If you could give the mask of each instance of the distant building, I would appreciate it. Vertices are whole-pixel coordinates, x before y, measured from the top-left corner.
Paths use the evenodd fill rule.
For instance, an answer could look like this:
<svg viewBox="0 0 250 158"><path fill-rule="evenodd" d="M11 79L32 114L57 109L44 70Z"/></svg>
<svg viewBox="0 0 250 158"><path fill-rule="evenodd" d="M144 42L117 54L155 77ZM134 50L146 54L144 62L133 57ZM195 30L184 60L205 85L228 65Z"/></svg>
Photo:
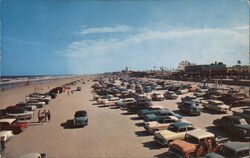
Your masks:
<svg viewBox="0 0 250 158"><path fill-rule="evenodd" d="M188 62L190 61L181 61L178 66L177 70L180 71L184 71L186 66L196 65L193 63Z"/></svg>

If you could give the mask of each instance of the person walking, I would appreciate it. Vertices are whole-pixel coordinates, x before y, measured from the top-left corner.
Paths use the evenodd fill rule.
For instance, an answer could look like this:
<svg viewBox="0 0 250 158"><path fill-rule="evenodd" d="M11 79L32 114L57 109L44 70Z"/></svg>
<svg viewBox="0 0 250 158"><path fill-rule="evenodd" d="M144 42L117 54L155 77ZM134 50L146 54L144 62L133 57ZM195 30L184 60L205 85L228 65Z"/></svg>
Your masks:
<svg viewBox="0 0 250 158"><path fill-rule="evenodd" d="M38 114L38 122L41 123L41 111L39 109Z"/></svg>
<svg viewBox="0 0 250 158"><path fill-rule="evenodd" d="M47 114L46 109L44 109L43 114L44 117L43 122L47 122Z"/></svg>
<svg viewBox="0 0 250 158"><path fill-rule="evenodd" d="M5 144L4 137L1 137L1 152L3 152L4 151L6 147Z"/></svg>
<svg viewBox="0 0 250 158"><path fill-rule="evenodd" d="M51 118L51 114L49 109L47 113L48 120L49 122Z"/></svg>
<svg viewBox="0 0 250 158"><path fill-rule="evenodd" d="M71 92L67 91L68 97L69 95L69 93Z"/></svg>

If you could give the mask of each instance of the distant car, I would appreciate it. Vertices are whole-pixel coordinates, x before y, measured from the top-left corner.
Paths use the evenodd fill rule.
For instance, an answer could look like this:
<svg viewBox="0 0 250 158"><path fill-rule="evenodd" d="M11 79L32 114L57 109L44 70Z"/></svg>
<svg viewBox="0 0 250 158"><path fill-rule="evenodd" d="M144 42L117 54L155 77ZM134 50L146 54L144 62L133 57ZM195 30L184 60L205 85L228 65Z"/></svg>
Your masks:
<svg viewBox="0 0 250 158"><path fill-rule="evenodd" d="M12 118L7 118L5 119L0 119L0 124L1 130L10 130L15 134L17 134L21 132L26 128L28 127L28 123L26 122L18 122L16 119Z"/></svg>
<svg viewBox="0 0 250 158"><path fill-rule="evenodd" d="M196 107L196 104L190 101L186 101L184 102L178 106L179 110L190 115L194 115L197 116L201 114L201 111L197 105Z"/></svg>
<svg viewBox="0 0 250 158"><path fill-rule="evenodd" d="M160 110L155 113L151 114L148 114L143 117L145 118L143 118L145 122L155 121L159 121L158 120L162 118L160 117L169 116L174 116L178 118L178 119L182 119L182 115L181 117L180 115L175 113L170 110L166 109L162 109L164 110Z"/></svg>
<svg viewBox="0 0 250 158"><path fill-rule="evenodd" d="M161 106L151 106L146 109L140 110L137 112L137 113L140 118L142 118L146 115L149 114L153 114L160 110L165 109Z"/></svg>
<svg viewBox="0 0 250 158"><path fill-rule="evenodd" d="M153 92L152 91L152 90L151 86L147 86L144 88L144 92L147 93Z"/></svg>
<svg viewBox="0 0 250 158"><path fill-rule="evenodd" d="M190 91L186 88L184 89L180 89L175 93L179 95L188 93Z"/></svg>
<svg viewBox="0 0 250 158"><path fill-rule="evenodd" d="M84 110L80 110L82 111L76 111L74 117L74 121L73 119L74 126L83 126L88 125L88 119L87 112Z"/></svg>
<svg viewBox="0 0 250 158"><path fill-rule="evenodd" d="M249 125L250 123L250 109L244 109L240 111L233 111L233 115L239 116L245 118Z"/></svg>
<svg viewBox="0 0 250 158"><path fill-rule="evenodd" d="M0 131L0 138L3 137L4 142L6 142L12 138L13 136L14 138L14 135L12 131Z"/></svg>
<svg viewBox="0 0 250 158"><path fill-rule="evenodd" d="M137 101L133 98L126 98L122 100L119 100L116 104L116 106L120 108L121 110L125 110L126 109L128 104L133 104Z"/></svg>
<svg viewBox="0 0 250 158"><path fill-rule="evenodd" d="M178 97L178 96L175 92L171 91L166 91L164 94L165 98L168 99L177 99Z"/></svg>
<svg viewBox="0 0 250 158"><path fill-rule="evenodd" d="M204 108L215 111L222 113L226 113L228 112L230 108L229 106L224 104L222 101L214 100L206 100L208 101L203 101L201 102L204 107Z"/></svg>
<svg viewBox="0 0 250 158"><path fill-rule="evenodd" d="M208 89L197 89L197 91L192 94L197 97L202 97L207 93Z"/></svg>
<svg viewBox="0 0 250 158"><path fill-rule="evenodd" d="M187 122L186 120L182 119L178 119L177 117L173 116L166 116L165 118L157 121L145 122L145 126L144 127L147 132L147 133L152 134L156 133L155 132L167 129L169 125L173 124L171 123L180 122Z"/></svg>
<svg viewBox="0 0 250 158"><path fill-rule="evenodd" d="M106 106L112 106L116 105L116 103L121 99L118 97L112 97L108 100L105 100L103 104Z"/></svg>
<svg viewBox="0 0 250 158"><path fill-rule="evenodd" d="M34 105L38 108L40 108L44 107L47 103L44 101L42 101L38 99L32 99L27 101L26 100L26 105Z"/></svg>
<svg viewBox="0 0 250 158"><path fill-rule="evenodd" d="M151 101L147 100L141 100L134 103L130 104L127 105L127 112L130 113L137 113L139 110L146 109L151 106L152 106L152 105Z"/></svg>
<svg viewBox="0 0 250 158"><path fill-rule="evenodd" d="M164 95L160 93L154 93L151 95L151 99L155 101L163 101L164 99Z"/></svg>
<svg viewBox="0 0 250 158"><path fill-rule="evenodd" d="M13 110L7 112L6 115L9 117L13 117L17 119L30 119L32 118L34 113L32 112L34 111L29 111L19 108L21 109L17 109Z"/></svg>
<svg viewBox="0 0 250 158"><path fill-rule="evenodd" d="M216 153L212 152L207 154L205 157L206 158L249 158L250 156L249 147L249 143L245 142L227 142L229 143L224 143L222 147Z"/></svg>
<svg viewBox="0 0 250 158"><path fill-rule="evenodd" d="M81 87L77 87L77 91L81 91Z"/></svg>
<svg viewBox="0 0 250 158"><path fill-rule="evenodd" d="M159 144L164 146L166 145L168 146L171 142L175 140L183 139L185 138L185 134L189 131L195 130L199 129L195 127L190 123L182 122L177 122L172 124L165 130L160 131L155 133L154 136L154 140Z"/></svg>
<svg viewBox="0 0 250 158"><path fill-rule="evenodd" d="M47 158L47 155L44 153L26 153L28 154L24 154L18 157L19 158Z"/></svg>
<svg viewBox="0 0 250 158"><path fill-rule="evenodd" d="M244 118L237 116L225 116L220 119L217 119L213 121L213 124L218 127L222 129L228 133L230 133L232 135L236 136L236 137L241 139L242 140L250 140L250 126Z"/></svg>

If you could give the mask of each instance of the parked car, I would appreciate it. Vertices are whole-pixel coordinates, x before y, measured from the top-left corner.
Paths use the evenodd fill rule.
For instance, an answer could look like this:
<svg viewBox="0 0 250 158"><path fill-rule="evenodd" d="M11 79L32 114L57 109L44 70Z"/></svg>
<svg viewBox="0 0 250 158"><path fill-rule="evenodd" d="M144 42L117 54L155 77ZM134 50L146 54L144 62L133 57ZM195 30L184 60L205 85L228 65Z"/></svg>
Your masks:
<svg viewBox="0 0 250 158"><path fill-rule="evenodd" d="M17 134L21 132L26 128L28 127L28 123L26 122L19 122L14 118L8 118L4 119L0 119L0 124L1 130L10 130L15 134Z"/></svg>
<svg viewBox="0 0 250 158"><path fill-rule="evenodd" d="M197 89L197 91L192 94L197 97L202 97L207 93L208 89L203 89L199 88L201 89Z"/></svg>
<svg viewBox="0 0 250 158"><path fill-rule="evenodd" d="M13 137L14 137L13 131L9 130L7 131L0 131L0 138L4 137L3 138L3 140L5 143Z"/></svg>
<svg viewBox="0 0 250 158"><path fill-rule="evenodd" d="M108 100L105 100L103 104L106 106L115 106L116 104L120 99L119 97L112 97Z"/></svg>
<svg viewBox="0 0 250 158"><path fill-rule="evenodd" d="M178 96L175 92L171 91L167 91L164 93L164 97L167 99L177 99L178 97Z"/></svg>
<svg viewBox="0 0 250 158"><path fill-rule="evenodd" d="M249 143L243 142L228 142L223 144L222 148L220 148L217 152L213 152L209 153L204 157L206 158L249 158L250 156L249 147Z"/></svg>
<svg viewBox="0 0 250 158"><path fill-rule="evenodd" d="M152 90L151 86L147 86L144 88L144 92L147 93L151 93L152 91Z"/></svg>
<svg viewBox="0 0 250 158"><path fill-rule="evenodd" d="M33 105L37 107L37 108L41 108L45 106L47 104L45 103L47 102L36 99L32 99L27 101L26 100L26 105Z"/></svg>
<svg viewBox="0 0 250 158"><path fill-rule="evenodd" d="M235 136L240 139L245 140L250 140L250 126L244 118L237 116L225 116L220 119L217 119L213 121L213 124L218 127L224 130L228 133Z"/></svg>
<svg viewBox="0 0 250 158"><path fill-rule="evenodd" d="M193 102L189 101L186 101L184 102L178 106L178 107L180 111L188 114L189 115L193 115L197 116L201 114L201 111L199 107Z"/></svg>
<svg viewBox="0 0 250 158"><path fill-rule="evenodd" d="M79 110L81 111L76 111L74 117L73 122L75 127L76 126L83 126L88 125L88 119L87 112L84 110Z"/></svg>
<svg viewBox="0 0 250 158"><path fill-rule="evenodd" d="M117 101L116 106L120 108L121 110L125 110L126 109L128 104L135 104L136 100L133 98L125 98L125 99Z"/></svg>
<svg viewBox="0 0 250 158"><path fill-rule="evenodd" d="M146 109L140 110L137 112L137 113L140 118L143 118L145 115L150 114L156 113L158 111L164 109L162 106L151 106Z"/></svg>
<svg viewBox="0 0 250 158"><path fill-rule="evenodd" d="M164 119L156 121L146 122L145 123L144 127L148 134L153 134L157 131L159 131L167 129L169 125L173 124L171 123L180 122L189 122L183 119L178 119L177 117L173 116L167 116L165 117L164 118Z"/></svg>
<svg viewBox="0 0 250 158"><path fill-rule="evenodd" d="M188 93L190 91L186 88L184 89L180 89L175 93L179 95Z"/></svg>
<svg viewBox="0 0 250 158"><path fill-rule="evenodd" d="M243 117L241 118L245 118L249 125L250 123L250 109L243 109L240 111L233 111L233 115Z"/></svg>
<svg viewBox="0 0 250 158"><path fill-rule="evenodd" d="M141 100L139 101L138 101L133 104L128 104L127 107L127 112L130 113L137 113L139 110L146 109L151 106L152 106L152 105L151 101L147 100Z"/></svg>
<svg viewBox="0 0 250 158"><path fill-rule="evenodd" d="M154 93L151 95L151 99L155 101L163 101L164 99L164 95L160 93Z"/></svg>
<svg viewBox="0 0 250 158"><path fill-rule="evenodd" d="M18 119L18 120L21 119L30 119L32 118L34 114L33 111L28 111L21 108L20 108L18 109L17 109L6 112L6 114L8 117L12 117Z"/></svg>
<svg viewBox="0 0 250 158"><path fill-rule="evenodd" d="M172 142L169 148L169 151L168 151L172 157L181 157L185 158L194 157L204 157L207 152L207 151L212 152L216 151L219 147L219 143L217 143L216 139L214 134L211 133L201 129L200 130L196 130L188 131L186 134L184 139L182 140L176 140Z"/></svg>
<svg viewBox="0 0 250 158"><path fill-rule="evenodd" d="M178 119L182 119L182 115L181 117L180 115L175 113L170 110L166 109L162 109L164 110L160 110L155 113L151 114L149 114L145 115L143 119L144 119L145 122L156 121L157 121L163 117L166 116L174 116L178 118Z"/></svg>
<svg viewBox="0 0 250 158"><path fill-rule="evenodd" d="M222 101L214 100L209 100L205 101L201 101L201 102L204 107L204 108L215 111L222 113L226 113L228 112L230 108L229 106L224 104Z"/></svg>
<svg viewBox="0 0 250 158"><path fill-rule="evenodd" d="M26 153L28 154L24 154L18 157L19 158L47 158L47 155L44 153Z"/></svg>
<svg viewBox="0 0 250 158"><path fill-rule="evenodd" d="M168 146L171 142L175 140L183 139L185 138L185 134L189 131L196 130L198 129L191 124L192 123L180 122L179 122L171 124L166 130L158 131L160 132L155 132L154 137L154 139L158 144L166 146L164 145L167 145Z"/></svg>

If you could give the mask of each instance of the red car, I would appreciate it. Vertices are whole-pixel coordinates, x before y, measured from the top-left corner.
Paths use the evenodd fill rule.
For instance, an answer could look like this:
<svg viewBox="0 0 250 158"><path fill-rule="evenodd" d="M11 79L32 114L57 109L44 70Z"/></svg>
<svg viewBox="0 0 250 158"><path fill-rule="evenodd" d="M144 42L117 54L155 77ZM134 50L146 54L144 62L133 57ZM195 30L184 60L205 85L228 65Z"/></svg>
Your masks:
<svg viewBox="0 0 250 158"><path fill-rule="evenodd" d="M0 119L0 124L1 130L9 130L13 131L14 134L17 134L21 132L26 128L28 127L28 123L26 122L19 122L14 118L7 118L5 119Z"/></svg>

